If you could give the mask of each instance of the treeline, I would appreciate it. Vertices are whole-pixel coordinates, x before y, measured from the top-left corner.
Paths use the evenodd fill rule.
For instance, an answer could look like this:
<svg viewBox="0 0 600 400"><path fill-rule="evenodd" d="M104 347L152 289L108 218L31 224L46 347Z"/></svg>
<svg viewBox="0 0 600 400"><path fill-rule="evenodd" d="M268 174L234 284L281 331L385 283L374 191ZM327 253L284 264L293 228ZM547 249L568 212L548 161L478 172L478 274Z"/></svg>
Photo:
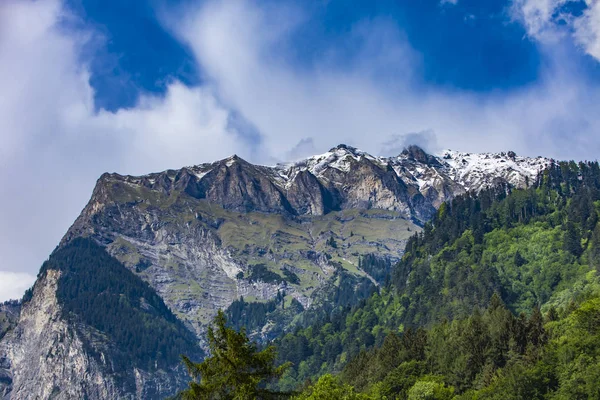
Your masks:
<svg viewBox="0 0 600 400"><path fill-rule="evenodd" d="M402 264L409 264L417 258L427 254L435 254L459 238L468 230L472 232L475 244L482 244L485 233L498 229L509 228L517 224L527 224L531 221L543 219L555 226L565 224L565 229L572 229L571 234L575 234L577 239L584 237L582 230L589 232L595 228L598 221L597 204L593 204L600 199L600 168L598 162L576 163L571 161L553 164L541 173L533 185L523 190L511 190L508 186L502 185L482 191L478 194L470 193L460 196L442 205L430 223L426 224L422 232L413 236L408 240ZM571 249L575 255L579 255L579 249L575 246ZM398 276L394 283L400 282Z"/></svg>
<svg viewBox="0 0 600 400"><path fill-rule="evenodd" d="M97 330L108 338L119 352L131 363L141 368L152 370L173 366L179 363L181 353L186 353L195 356L202 354L195 337L173 314L151 287L90 239L78 238L53 253L43 265L40 274L44 274L48 270L58 270L62 272L58 284L57 295L64 317L78 324L82 323Z"/></svg>
<svg viewBox="0 0 600 400"><path fill-rule="evenodd" d="M597 223L600 206L600 169L597 162L585 163L564 162L551 165L530 188L523 190L511 190L506 187L499 187L479 193L462 196L441 207L433 221L419 234L413 236L407 243L405 256L394 270L392 282L407 308L406 321L413 324L431 323L443 316L450 319L468 314L474 306L484 307L483 302L497 291L512 311L526 311L536 304L545 304L556 291L568 288L589 270L588 266L597 266L600 252L600 228Z"/></svg>
<svg viewBox="0 0 600 400"><path fill-rule="evenodd" d="M363 351L346 366L342 374L343 381L352 383L359 391L375 390L382 396L406 398L408 392L420 378L426 378L449 388L451 392L464 392L475 387L484 387L490 384L498 370L508 365L527 360L539 359L541 349L547 342L548 338L544 326L544 319L539 309L535 308L528 317L524 313L516 317L504 306L499 296L493 295L488 308L482 312L477 308L469 318L450 322L444 321L426 330L422 328L408 328L403 334L389 333L380 347L369 351Z"/></svg>
<svg viewBox="0 0 600 400"><path fill-rule="evenodd" d="M375 254L367 254L360 257L359 260L359 269L365 272L380 284L386 284L389 279L392 266L392 262L387 258L380 257Z"/></svg>

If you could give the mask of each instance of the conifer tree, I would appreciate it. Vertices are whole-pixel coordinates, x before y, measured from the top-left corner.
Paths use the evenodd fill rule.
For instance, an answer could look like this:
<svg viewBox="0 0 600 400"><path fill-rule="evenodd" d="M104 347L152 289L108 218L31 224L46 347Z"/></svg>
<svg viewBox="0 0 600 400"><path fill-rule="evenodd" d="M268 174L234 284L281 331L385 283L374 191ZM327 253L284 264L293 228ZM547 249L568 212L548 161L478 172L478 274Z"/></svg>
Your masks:
<svg viewBox="0 0 600 400"><path fill-rule="evenodd" d="M210 356L200 363L195 363L183 355L183 361L193 379L189 384L189 388L179 394L179 399L226 400L284 399L291 395L272 391L266 388L266 384L275 379L279 378L290 365L286 364L276 367L274 363L276 355L274 347L270 346L259 352L256 345L250 342L243 329L239 332L226 326L226 317L220 310L214 320L214 326L209 328L208 333Z"/></svg>
<svg viewBox="0 0 600 400"><path fill-rule="evenodd" d="M589 260L590 266L594 268L600 273L600 224L597 224L592 234L589 247Z"/></svg>

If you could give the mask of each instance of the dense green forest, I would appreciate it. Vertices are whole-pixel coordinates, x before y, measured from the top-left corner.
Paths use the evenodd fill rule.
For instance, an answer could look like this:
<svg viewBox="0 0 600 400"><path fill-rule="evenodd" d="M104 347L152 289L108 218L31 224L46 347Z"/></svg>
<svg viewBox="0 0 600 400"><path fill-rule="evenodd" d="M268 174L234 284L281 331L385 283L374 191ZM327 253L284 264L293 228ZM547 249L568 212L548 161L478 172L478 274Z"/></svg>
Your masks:
<svg viewBox="0 0 600 400"><path fill-rule="evenodd" d="M89 239L79 238L54 252L41 268L40 275L51 269L61 271L61 276L58 283L57 296L65 317L76 323L81 323L93 328L102 335L106 335L127 361L138 367L150 370L174 366L179 362L180 354L186 353L196 357L202 354L195 337L174 315L150 286L107 253L105 249ZM95 340L93 332L84 332L86 337Z"/></svg>
<svg viewBox="0 0 600 400"><path fill-rule="evenodd" d="M515 398L599 398L598 372L600 368L597 357L600 311L598 272L600 268L600 169L597 163L555 163L525 190L514 190L501 186L476 194L466 194L441 207L431 223L409 240L404 257L393 269L388 284L358 305L337 307L306 328L299 328L276 341L279 362L290 361L294 364L279 381L279 388L292 390L329 373L338 374L337 385L354 387L351 391L369 393L376 398L507 398L509 392ZM416 396L419 390L432 396Z"/></svg>
<svg viewBox="0 0 600 400"><path fill-rule="evenodd" d="M544 316L536 306L527 317L524 312L516 316L507 308L498 295L494 294L485 310L476 309L467 319L445 320L428 328L408 329L401 334L389 332L381 345L361 352L351 360L337 377L325 373L314 383L294 391L269 388L268 382L275 381L289 370L290 362L279 364L275 362L275 348L270 346L260 351L247 337L244 330L237 331L227 326L224 313L219 313L213 327L209 329L210 357L198 364L184 356L184 360L192 378L189 388L175 397L183 399L277 399L314 400L447 399L467 400L484 399L510 400L541 399L600 399L600 296L596 295L559 311L551 306Z"/></svg>
<svg viewBox="0 0 600 400"><path fill-rule="evenodd" d="M514 316L501 301L499 296L494 296L486 310L476 309L469 318L436 324L427 329L409 329L401 335L389 332L381 346L362 352L348 363L338 378L326 374L302 393L297 399L333 399L338 398L370 400L395 399L517 400L542 399L600 399L600 297L592 297L577 306L573 304L561 314L551 307L544 316L537 307L528 315Z"/></svg>

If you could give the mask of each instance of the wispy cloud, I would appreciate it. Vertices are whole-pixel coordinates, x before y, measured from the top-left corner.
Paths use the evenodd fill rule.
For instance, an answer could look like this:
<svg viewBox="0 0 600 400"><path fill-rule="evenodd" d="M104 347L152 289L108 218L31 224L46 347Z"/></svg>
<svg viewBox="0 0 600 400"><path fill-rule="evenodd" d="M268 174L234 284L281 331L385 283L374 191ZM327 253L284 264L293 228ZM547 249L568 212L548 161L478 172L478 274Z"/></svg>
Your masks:
<svg viewBox="0 0 600 400"><path fill-rule="evenodd" d="M399 154L406 148L411 145L416 145L430 153L436 153L440 151L436 136L434 132L430 130L404 134L397 134L393 135L386 141L382 145L379 154L383 156L394 156Z"/></svg>
<svg viewBox="0 0 600 400"><path fill-rule="evenodd" d="M588 5L588 9L583 13L581 17L575 19L573 23L574 29L574 36L576 40L585 50L589 55L600 61L600 1L594 0L585 0Z"/></svg>
<svg viewBox="0 0 600 400"><path fill-rule="evenodd" d="M510 148L522 153L536 155L540 153L559 158L595 158L600 144L593 134L600 128L600 118L592 112L595 102L600 96L598 86L587 82L576 73L557 47L547 53L547 62L538 82L518 91L493 93L484 95L431 87L420 80L420 62L418 54L408 45L401 30L394 24L370 20L363 21L353 33L364 36L355 52L365 55L340 67L329 62L335 55L335 48L326 50L310 69L297 68L285 55L293 49L288 38L300 22L281 17L291 12L285 8L260 9L247 1L208 2L194 11L187 10L188 22L177 25L176 32L190 45L203 69L226 104L241 113L259 130L266 153L270 155L283 155L304 138L312 136L316 149L323 149L337 142L346 142L376 153L382 144L394 137L412 132L434 131L441 146L474 151L491 151ZM396 73L388 74L390 65L397 65ZM570 132L567 147L562 132Z"/></svg>
<svg viewBox="0 0 600 400"><path fill-rule="evenodd" d="M547 43L551 43L566 36L571 36L578 45L589 55L600 61L600 1L596 0L516 0L513 4L512 11L514 18L522 22L526 28L529 35L536 40ZM577 4L584 8L581 13L574 13L565 7L571 4Z"/></svg>

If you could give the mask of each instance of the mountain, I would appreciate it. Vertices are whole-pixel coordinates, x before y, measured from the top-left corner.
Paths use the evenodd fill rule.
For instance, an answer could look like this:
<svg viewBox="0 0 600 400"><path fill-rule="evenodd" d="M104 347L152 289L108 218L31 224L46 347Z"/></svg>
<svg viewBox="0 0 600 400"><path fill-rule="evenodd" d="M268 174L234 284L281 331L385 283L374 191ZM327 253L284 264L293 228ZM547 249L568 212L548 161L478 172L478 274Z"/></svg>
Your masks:
<svg viewBox="0 0 600 400"><path fill-rule="evenodd" d="M334 307L355 305L385 281L393 264L400 260L408 239L433 217L443 203L465 193L499 185L525 188L534 182L539 172L551 164L552 159L518 157L514 153L474 154L447 151L436 157L413 145L396 157L376 157L342 144L324 154L296 162L269 167L254 165L236 156L221 161L136 177L105 173L99 178L90 200L41 271L32 292L23 300L18 322L9 324L0 343L0 392L11 398L159 398L174 393L182 384L184 375L174 354L185 347L187 353L201 357L202 349L195 347L195 336L203 347L207 323L220 307L247 326L256 341L270 340L291 326L307 324ZM143 329L137 330L127 322L137 320ZM161 359L153 364L149 358L151 352Z"/></svg>

